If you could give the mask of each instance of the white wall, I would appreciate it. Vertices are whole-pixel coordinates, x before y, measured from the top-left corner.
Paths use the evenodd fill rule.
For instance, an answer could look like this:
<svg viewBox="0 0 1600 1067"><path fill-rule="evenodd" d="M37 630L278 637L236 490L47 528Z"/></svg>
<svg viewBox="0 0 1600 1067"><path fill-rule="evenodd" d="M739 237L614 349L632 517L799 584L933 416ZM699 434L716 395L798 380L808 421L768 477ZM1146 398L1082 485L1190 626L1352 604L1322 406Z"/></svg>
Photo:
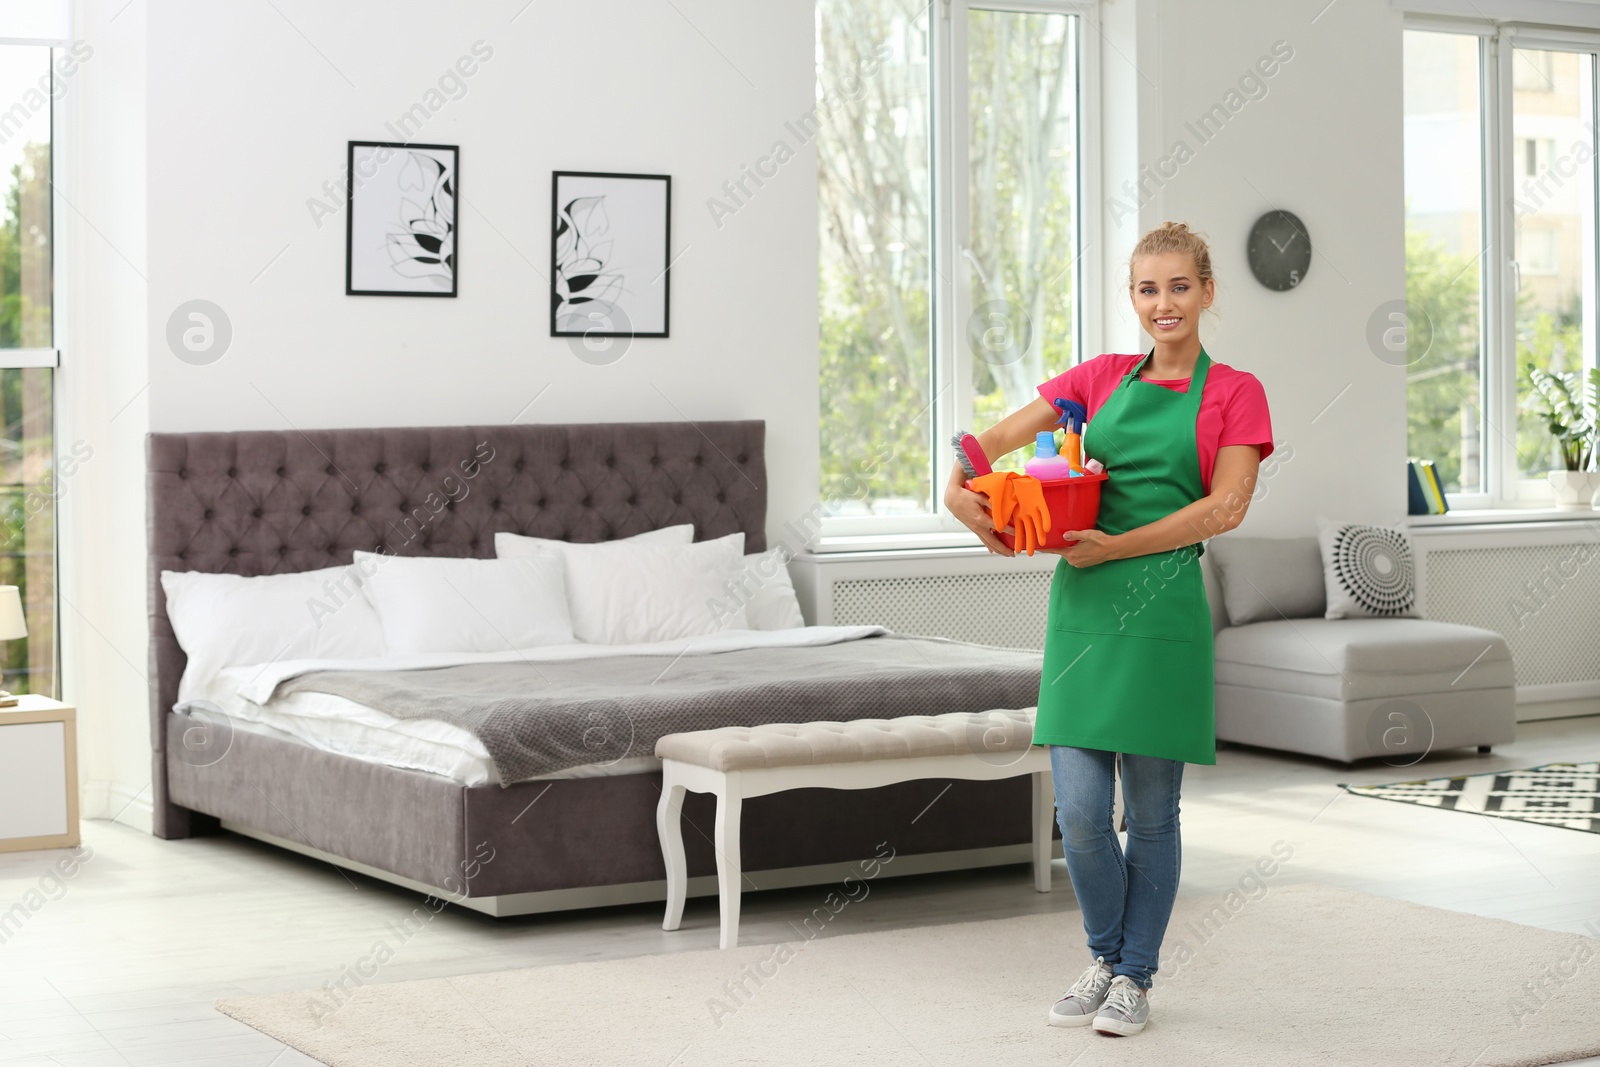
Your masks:
<svg viewBox="0 0 1600 1067"><path fill-rule="evenodd" d="M1266 0L1228 0L1225 6L1166 0L1137 5L1157 12L1157 32L1140 34L1138 54L1127 47L1102 53L1109 74L1137 55L1140 88L1159 94L1159 160L1181 139L1194 154L1140 209L1139 226L1148 229L1167 219L1185 221L1209 237L1217 283L1216 314L1205 314L1201 334L1211 357L1256 374L1266 389L1282 463L1269 471L1240 533L1254 537L1314 534L1316 516L1391 523L1404 517L1406 436L1404 369L1376 359L1365 338L1368 319L1380 304L1405 297L1401 90L1401 19L1385 0L1342 0L1323 11ZM1286 293L1270 291L1253 278L1245 258L1246 237L1254 220L1274 207L1294 212L1306 226L1316 252L1304 282ZM1246 102L1218 133L1204 144L1185 126L1220 101L1277 41L1286 41L1294 56L1266 80L1266 95ZM1108 321L1108 348L1137 330L1127 300L1113 294L1126 279L1125 260L1107 283L1116 316ZM1105 225L1111 243L1134 227L1131 216L1118 223L1108 216ZM1107 197L1119 192L1121 178L1107 182Z"/></svg>
<svg viewBox="0 0 1600 1067"><path fill-rule="evenodd" d="M57 342L64 355L56 378L58 454L89 453L89 459L61 481L58 520L62 697L77 707L82 814L148 825L150 756L148 718L143 439L148 429L148 355L144 341L148 287L145 146L145 4L125 5L124 0L87 0L74 5L74 37L93 51L66 83L56 109L55 164L58 178L54 217L58 254Z"/></svg>
<svg viewBox="0 0 1600 1067"><path fill-rule="evenodd" d="M528 422L758 418L767 420L773 529L809 506L818 477L815 153L804 148L735 216L716 226L705 201L786 133L782 123L813 106L810 5L620 0L528 4L526 0L458 0L447 8L418 0L330 4L296 0L271 5L167 0L149 7L150 427L158 431ZM671 338L635 340L622 360L603 368L585 363L548 331L550 172L555 169L664 173L673 177ZM418 101L478 42L493 53L412 139L461 146L459 297L452 300L345 296L344 214L314 220L306 202L341 173L350 139L399 140L384 127ZM163 331L173 308L196 297L216 302L232 320L232 348L214 365L188 365L167 352Z"/></svg>

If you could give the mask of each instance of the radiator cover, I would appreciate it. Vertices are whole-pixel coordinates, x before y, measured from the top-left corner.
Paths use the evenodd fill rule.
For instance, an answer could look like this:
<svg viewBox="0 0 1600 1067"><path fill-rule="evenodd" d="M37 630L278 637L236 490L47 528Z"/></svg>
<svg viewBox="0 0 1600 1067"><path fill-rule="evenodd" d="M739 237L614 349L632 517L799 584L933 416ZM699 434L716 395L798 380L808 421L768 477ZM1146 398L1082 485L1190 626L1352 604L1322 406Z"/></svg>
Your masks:
<svg viewBox="0 0 1600 1067"><path fill-rule="evenodd" d="M876 624L903 633L934 636L998 646L1039 650L1043 648L1051 571L1018 574L984 574L958 573L890 578L843 579L832 583L832 611L834 625Z"/></svg>
<svg viewBox="0 0 1600 1067"><path fill-rule="evenodd" d="M1457 544L1471 535L1418 538L1424 582L1424 611L1428 618L1477 626L1504 634L1516 665L1519 696L1558 699L1600 693L1600 543L1567 533L1565 538L1532 544L1502 544L1500 534L1490 544Z"/></svg>

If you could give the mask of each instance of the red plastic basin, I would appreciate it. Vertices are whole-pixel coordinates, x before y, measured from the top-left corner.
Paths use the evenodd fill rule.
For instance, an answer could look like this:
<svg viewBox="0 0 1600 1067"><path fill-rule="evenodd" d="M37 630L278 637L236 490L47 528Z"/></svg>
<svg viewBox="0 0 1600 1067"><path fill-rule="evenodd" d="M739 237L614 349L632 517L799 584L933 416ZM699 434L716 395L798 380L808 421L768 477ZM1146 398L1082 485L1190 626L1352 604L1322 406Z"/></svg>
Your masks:
<svg viewBox="0 0 1600 1067"><path fill-rule="evenodd" d="M1110 475L1106 472L1064 479L1040 481L1041 486L1050 517L1050 529L1047 533L1043 547L1054 548L1069 547L1078 541L1064 541L1062 531L1093 529L1097 520L1100 500L1101 485ZM1002 542L1015 551L1014 534L1008 525L999 535Z"/></svg>

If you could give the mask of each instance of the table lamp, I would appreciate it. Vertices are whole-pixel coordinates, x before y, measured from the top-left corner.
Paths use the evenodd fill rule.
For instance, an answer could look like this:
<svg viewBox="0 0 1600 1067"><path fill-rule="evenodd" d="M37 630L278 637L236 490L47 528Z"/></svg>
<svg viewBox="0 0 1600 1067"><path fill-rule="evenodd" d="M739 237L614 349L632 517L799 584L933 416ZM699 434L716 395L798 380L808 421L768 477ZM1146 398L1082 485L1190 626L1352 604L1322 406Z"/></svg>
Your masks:
<svg viewBox="0 0 1600 1067"><path fill-rule="evenodd" d="M27 637L27 628L18 586L13 585L0 585L0 641L18 640ZM0 688L0 707L17 706L18 697Z"/></svg>

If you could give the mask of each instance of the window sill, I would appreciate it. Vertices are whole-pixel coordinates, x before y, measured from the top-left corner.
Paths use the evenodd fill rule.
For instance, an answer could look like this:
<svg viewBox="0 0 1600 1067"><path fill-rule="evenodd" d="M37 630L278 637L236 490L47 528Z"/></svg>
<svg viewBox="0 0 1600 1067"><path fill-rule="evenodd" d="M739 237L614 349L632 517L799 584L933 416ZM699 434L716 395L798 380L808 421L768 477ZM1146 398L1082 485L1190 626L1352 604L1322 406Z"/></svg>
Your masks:
<svg viewBox="0 0 1600 1067"><path fill-rule="evenodd" d="M893 533L823 536L806 547L806 554L824 556L841 553L928 551L954 555L986 551L974 535L964 530L921 533ZM1490 509L1457 509L1442 515L1406 516L1404 522L1409 528L1421 530L1492 526L1498 528L1514 525L1542 525L1564 523L1600 523L1600 509L1561 509L1546 507Z"/></svg>
<svg viewBox="0 0 1600 1067"><path fill-rule="evenodd" d="M824 536L809 544L807 552L814 555L884 551L927 550L964 550L987 551L974 534L962 530L921 533L896 533Z"/></svg>
<svg viewBox="0 0 1600 1067"><path fill-rule="evenodd" d="M1595 509L1561 509L1546 507L1477 509L1453 510L1441 515L1414 515L1405 517L1405 524L1414 529L1473 526L1502 526L1508 524L1533 524L1593 522L1600 518L1600 512Z"/></svg>

